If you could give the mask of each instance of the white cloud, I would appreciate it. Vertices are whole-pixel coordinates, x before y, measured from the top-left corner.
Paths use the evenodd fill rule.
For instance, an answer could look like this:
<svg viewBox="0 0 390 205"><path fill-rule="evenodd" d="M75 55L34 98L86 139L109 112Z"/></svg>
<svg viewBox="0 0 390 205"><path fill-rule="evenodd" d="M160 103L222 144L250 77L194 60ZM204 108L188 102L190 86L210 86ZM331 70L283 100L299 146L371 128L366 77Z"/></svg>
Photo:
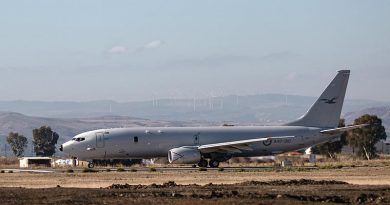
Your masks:
<svg viewBox="0 0 390 205"><path fill-rule="evenodd" d="M163 45L164 42L160 40L153 40L155 41L151 41L147 43L142 47L145 49L152 49L157 48Z"/></svg>
<svg viewBox="0 0 390 205"><path fill-rule="evenodd" d="M124 46L114 46L110 48L107 52L111 54L120 54L128 52L128 48Z"/></svg>
<svg viewBox="0 0 390 205"><path fill-rule="evenodd" d="M120 45L114 46L107 50L107 53L112 54L120 54L137 52L141 52L145 50L154 49L155 49L162 46L165 43L161 40L154 40L149 42L139 47L134 50L122 45Z"/></svg>
<svg viewBox="0 0 390 205"><path fill-rule="evenodd" d="M141 52L145 50L154 49L155 49L162 46L165 43L161 40L155 40L151 41L147 43L135 50L135 52Z"/></svg>

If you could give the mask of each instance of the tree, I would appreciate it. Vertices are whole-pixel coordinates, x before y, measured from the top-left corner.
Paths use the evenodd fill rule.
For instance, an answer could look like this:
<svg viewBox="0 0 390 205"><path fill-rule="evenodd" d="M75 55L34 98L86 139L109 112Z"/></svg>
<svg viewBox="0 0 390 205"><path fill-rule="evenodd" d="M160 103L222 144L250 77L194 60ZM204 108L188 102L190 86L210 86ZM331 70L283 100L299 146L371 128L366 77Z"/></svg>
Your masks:
<svg viewBox="0 0 390 205"><path fill-rule="evenodd" d="M56 147L55 146L57 143L59 136L56 132L52 131L50 127L48 126L43 126L41 127L33 130L33 138L34 152L35 152L37 156L52 156L55 152Z"/></svg>
<svg viewBox="0 0 390 205"><path fill-rule="evenodd" d="M15 156L19 157L23 156L24 152L27 147L28 142L26 137L18 133L10 132L7 138L7 142L11 147L12 150Z"/></svg>
<svg viewBox="0 0 390 205"><path fill-rule="evenodd" d="M382 124L382 120L375 115L364 115L354 120L354 125L368 124L368 126L358 129L351 130L348 134L347 139L348 144L353 148L354 152L358 157L369 160L373 158L377 157L375 145L377 143L381 140L385 140L387 137L384 126Z"/></svg>
<svg viewBox="0 0 390 205"><path fill-rule="evenodd" d="M313 147L312 150L314 154L319 154L327 156L329 158L335 158L336 154L341 152L343 147L344 146L348 143L346 143L347 132L343 132L345 133L341 134L338 140L324 143ZM345 119L340 119L338 127L345 127Z"/></svg>

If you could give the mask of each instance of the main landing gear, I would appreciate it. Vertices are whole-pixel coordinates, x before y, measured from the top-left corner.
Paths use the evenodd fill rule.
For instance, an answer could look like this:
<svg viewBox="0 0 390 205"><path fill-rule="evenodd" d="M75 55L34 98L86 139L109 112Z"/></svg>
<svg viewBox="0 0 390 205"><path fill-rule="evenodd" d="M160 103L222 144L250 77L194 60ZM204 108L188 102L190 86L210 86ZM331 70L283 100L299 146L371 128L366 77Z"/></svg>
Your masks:
<svg viewBox="0 0 390 205"><path fill-rule="evenodd" d="M199 167L207 167L209 166L211 168L215 168L219 167L220 162L216 160L212 160L208 161L204 159L203 160L202 158L198 164Z"/></svg>
<svg viewBox="0 0 390 205"><path fill-rule="evenodd" d="M209 167L212 168L218 168L219 166L219 164L220 162L216 160L210 160L209 163Z"/></svg>
<svg viewBox="0 0 390 205"><path fill-rule="evenodd" d="M204 159L201 159L199 163L198 164L199 167L207 167L208 163L208 161Z"/></svg>

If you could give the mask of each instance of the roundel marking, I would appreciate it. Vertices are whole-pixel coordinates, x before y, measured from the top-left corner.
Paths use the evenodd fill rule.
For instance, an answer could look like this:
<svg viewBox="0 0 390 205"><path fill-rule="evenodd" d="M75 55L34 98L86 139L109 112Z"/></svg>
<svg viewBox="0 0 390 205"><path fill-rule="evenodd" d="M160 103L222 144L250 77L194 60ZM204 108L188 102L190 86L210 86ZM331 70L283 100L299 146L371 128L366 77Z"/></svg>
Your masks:
<svg viewBox="0 0 390 205"><path fill-rule="evenodd" d="M272 139L268 139L264 141L263 142L264 146L268 146L272 144Z"/></svg>

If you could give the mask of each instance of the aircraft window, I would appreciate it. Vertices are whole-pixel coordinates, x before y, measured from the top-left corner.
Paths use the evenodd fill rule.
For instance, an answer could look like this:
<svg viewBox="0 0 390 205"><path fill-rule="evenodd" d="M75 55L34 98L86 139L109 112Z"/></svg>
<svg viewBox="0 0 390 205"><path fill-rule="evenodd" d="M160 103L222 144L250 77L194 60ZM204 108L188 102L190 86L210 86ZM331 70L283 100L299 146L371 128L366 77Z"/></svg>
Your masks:
<svg viewBox="0 0 390 205"><path fill-rule="evenodd" d="M138 137L136 136L134 136L134 142L137 143L138 141Z"/></svg>
<svg viewBox="0 0 390 205"><path fill-rule="evenodd" d="M83 138L79 137L80 138L75 138L71 139L78 142L83 141L85 140L84 136Z"/></svg>

